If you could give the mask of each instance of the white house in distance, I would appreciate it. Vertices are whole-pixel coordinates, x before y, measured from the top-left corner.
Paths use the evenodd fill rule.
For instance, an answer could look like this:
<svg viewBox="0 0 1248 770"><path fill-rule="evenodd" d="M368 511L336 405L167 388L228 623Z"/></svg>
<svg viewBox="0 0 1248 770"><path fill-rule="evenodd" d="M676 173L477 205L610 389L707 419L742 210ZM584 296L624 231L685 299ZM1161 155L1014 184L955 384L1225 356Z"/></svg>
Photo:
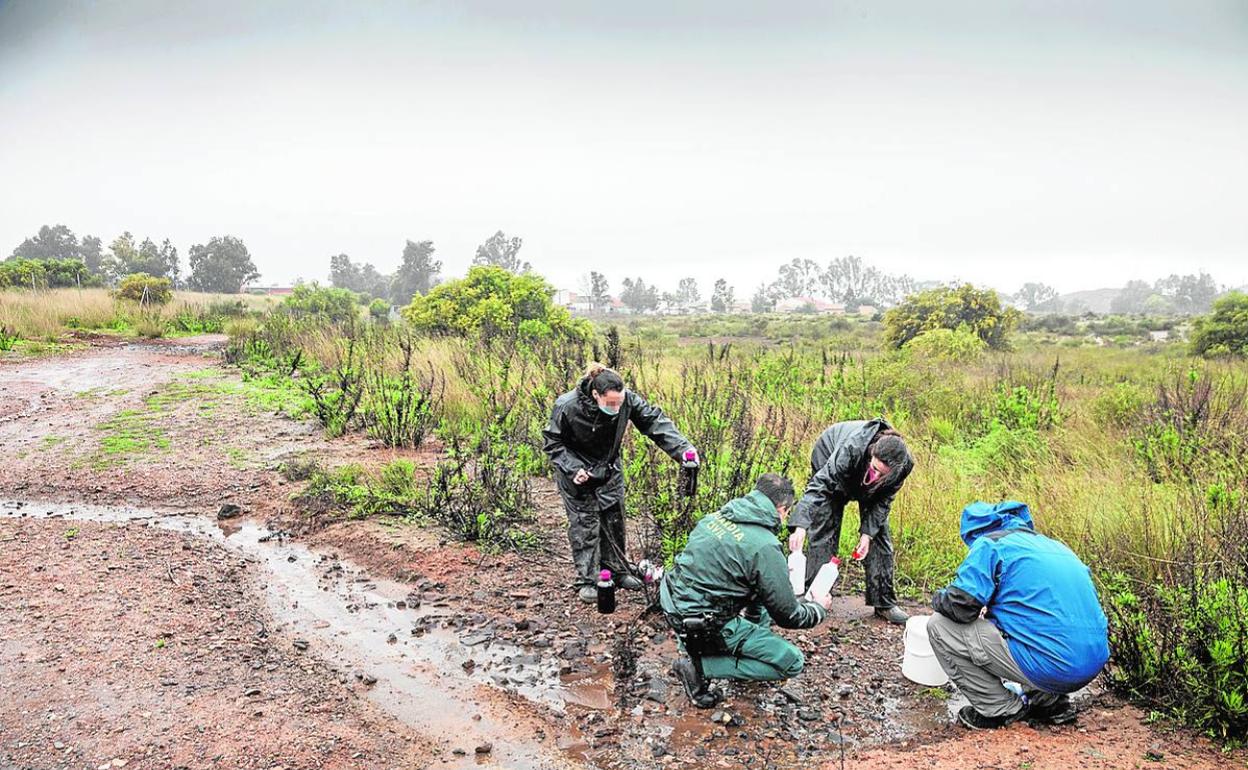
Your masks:
<svg viewBox="0 0 1248 770"><path fill-rule="evenodd" d="M565 289L558 289L553 298L553 302L558 305L562 306L575 313L586 313L591 312L592 308L588 296L583 295L576 291Z"/></svg>

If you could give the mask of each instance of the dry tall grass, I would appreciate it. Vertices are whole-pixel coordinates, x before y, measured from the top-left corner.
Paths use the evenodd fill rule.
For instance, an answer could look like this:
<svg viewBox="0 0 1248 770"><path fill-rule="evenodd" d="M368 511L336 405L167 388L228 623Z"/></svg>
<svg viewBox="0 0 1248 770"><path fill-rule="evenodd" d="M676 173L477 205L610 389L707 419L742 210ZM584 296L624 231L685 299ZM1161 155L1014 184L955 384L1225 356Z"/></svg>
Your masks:
<svg viewBox="0 0 1248 770"><path fill-rule="evenodd" d="M129 331L142 321L150 337L168 319L181 312L199 312L216 303L241 301L248 310L263 310L274 305L274 298L246 295L230 295L189 292L175 292L172 301L162 307L141 310L136 303L115 299L108 289L98 288L77 289L63 288L42 291L10 290L0 291L0 327L5 327L24 339L55 341L73 329Z"/></svg>

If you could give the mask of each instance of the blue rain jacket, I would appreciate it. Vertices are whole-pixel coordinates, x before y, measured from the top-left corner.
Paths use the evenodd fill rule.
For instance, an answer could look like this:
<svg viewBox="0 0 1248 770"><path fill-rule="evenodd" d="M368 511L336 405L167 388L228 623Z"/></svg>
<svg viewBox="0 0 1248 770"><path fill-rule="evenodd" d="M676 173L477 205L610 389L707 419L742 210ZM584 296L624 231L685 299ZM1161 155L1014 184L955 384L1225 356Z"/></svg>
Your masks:
<svg viewBox="0 0 1248 770"><path fill-rule="evenodd" d="M1108 660L1107 623L1088 569L1066 545L1035 532L1027 505L1009 500L995 505L982 502L971 503L961 514L961 537L970 549L951 585L935 594L932 607L956 622L972 622L986 606L986 618L1000 630L1016 663L1036 687L1049 692L1070 693L1084 686L1098 674Z"/></svg>

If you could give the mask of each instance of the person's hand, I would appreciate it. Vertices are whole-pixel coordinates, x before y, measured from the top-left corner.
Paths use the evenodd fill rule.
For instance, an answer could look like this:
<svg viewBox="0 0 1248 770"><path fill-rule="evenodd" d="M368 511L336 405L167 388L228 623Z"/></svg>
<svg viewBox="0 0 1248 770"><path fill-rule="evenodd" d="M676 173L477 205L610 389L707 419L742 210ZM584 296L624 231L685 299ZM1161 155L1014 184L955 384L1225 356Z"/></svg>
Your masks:
<svg viewBox="0 0 1248 770"><path fill-rule="evenodd" d="M831 611L832 601L831 593L825 594L827 595L813 597L813 601L820 605L825 611Z"/></svg>
<svg viewBox="0 0 1248 770"><path fill-rule="evenodd" d="M870 549L871 540L870 537L864 534L860 538L859 542L854 552L854 558L861 561L865 559Z"/></svg>
<svg viewBox="0 0 1248 770"><path fill-rule="evenodd" d="M790 535L788 542L791 553L796 553L801 551L803 547L806 534L805 528L795 528Z"/></svg>
<svg viewBox="0 0 1248 770"><path fill-rule="evenodd" d="M589 480L590 476L586 469L580 468L573 477L573 483L580 486Z"/></svg>

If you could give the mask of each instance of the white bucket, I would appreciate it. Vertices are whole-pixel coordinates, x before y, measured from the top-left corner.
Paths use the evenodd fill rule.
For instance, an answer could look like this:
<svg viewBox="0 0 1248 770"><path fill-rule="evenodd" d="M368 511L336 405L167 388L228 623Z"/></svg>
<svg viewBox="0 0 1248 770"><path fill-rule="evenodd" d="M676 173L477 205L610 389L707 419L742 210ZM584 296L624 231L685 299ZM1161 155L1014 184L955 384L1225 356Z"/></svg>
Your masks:
<svg viewBox="0 0 1248 770"><path fill-rule="evenodd" d="M904 635L904 652L902 666L902 673L908 679L916 683L931 687L942 686L948 682L948 677L933 652L928 635L927 626L931 615L914 615L907 620Z"/></svg>

